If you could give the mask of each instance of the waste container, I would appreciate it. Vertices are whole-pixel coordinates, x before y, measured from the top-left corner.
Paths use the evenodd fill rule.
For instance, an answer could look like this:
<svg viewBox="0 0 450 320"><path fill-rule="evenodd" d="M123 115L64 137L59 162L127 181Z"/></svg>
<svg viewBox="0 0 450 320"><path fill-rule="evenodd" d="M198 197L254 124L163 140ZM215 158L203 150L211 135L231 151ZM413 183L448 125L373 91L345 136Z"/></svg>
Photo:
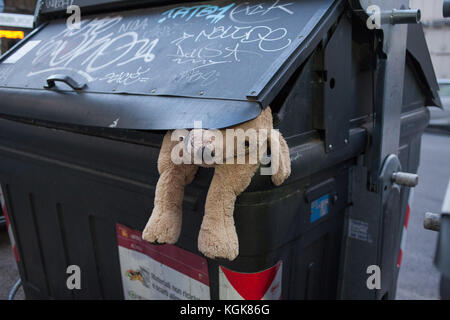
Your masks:
<svg viewBox="0 0 450 320"><path fill-rule="evenodd" d="M312 0L212 1L203 2L74 0L82 10L80 30L67 23L66 9L51 1L40 1L36 13L36 28L30 35L0 58L0 182L17 249L17 262L27 298L90 299L231 299L372 299L393 298L401 257L400 247L410 190L390 176L402 170L414 174L418 168L421 135L428 122L427 106L439 104L436 80L420 24L390 24L374 29L366 26L365 8L357 1ZM281 187L274 187L269 177L256 174L247 190L237 198L234 214L241 252L234 261L208 259L197 251L197 237L212 169L201 168L192 184L185 188L182 232L177 245L151 245L139 237L151 212L157 178L157 159L163 136L168 129L192 128L199 119L204 128L223 128L256 118L269 104L274 114L274 125L284 135L290 148L292 175ZM368 269L372 264L381 267L381 288L367 287ZM79 266L81 287L68 288L68 266ZM404 1L388 1L389 9L404 9ZM389 34L399 35L394 42Z"/></svg>

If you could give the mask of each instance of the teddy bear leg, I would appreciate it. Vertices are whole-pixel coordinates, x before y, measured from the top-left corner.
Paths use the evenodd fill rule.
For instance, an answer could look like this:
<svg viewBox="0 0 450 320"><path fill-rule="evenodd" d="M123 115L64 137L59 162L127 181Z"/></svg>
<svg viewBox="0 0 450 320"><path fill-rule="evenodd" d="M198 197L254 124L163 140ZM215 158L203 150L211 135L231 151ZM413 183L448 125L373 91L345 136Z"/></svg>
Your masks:
<svg viewBox="0 0 450 320"><path fill-rule="evenodd" d="M150 218L143 232L142 237L145 240L154 243L164 243L173 244L177 242L181 231L182 217L182 205L184 194L184 186L192 181L192 179L198 167L187 165L172 165L161 173L156 187L155 194L154 207Z"/></svg>
<svg viewBox="0 0 450 320"><path fill-rule="evenodd" d="M236 197L247 188L258 166L259 165L248 165L244 164L240 165L235 164L231 165L224 164L216 167L214 176L209 189L206 202L204 215L198 240L198 245L199 251L209 258L225 258L229 260L233 260L237 257L239 250L238 238L235 228L233 214Z"/></svg>

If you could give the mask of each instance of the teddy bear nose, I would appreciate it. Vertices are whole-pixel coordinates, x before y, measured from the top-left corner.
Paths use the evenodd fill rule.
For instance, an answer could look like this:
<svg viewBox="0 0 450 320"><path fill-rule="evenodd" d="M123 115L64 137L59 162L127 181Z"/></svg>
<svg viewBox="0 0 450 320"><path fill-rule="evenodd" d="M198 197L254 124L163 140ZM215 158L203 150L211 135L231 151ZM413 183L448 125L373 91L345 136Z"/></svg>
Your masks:
<svg viewBox="0 0 450 320"><path fill-rule="evenodd" d="M205 146L201 146L203 147L199 147L197 151L197 156L201 159L203 159L211 157L215 157L215 151L213 150L209 150L211 149Z"/></svg>
<svg viewBox="0 0 450 320"><path fill-rule="evenodd" d="M197 155L200 159L203 159L203 157L206 147L202 146L203 147L198 148Z"/></svg>

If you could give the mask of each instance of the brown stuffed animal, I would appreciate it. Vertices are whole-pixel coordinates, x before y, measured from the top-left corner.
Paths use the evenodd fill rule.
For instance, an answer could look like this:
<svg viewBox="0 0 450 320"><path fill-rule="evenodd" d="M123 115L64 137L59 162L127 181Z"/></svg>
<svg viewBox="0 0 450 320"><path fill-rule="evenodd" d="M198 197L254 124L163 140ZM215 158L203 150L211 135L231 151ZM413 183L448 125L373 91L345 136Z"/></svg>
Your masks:
<svg viewBox="0 0 450 320"><path fill-rule="evenodd" d="M247 188L261 163L262 158L258 157L256 163L251 161L251 151L255 151L255 147L249 146L249 139L245 140L244 148L238 146L236 152L227 150L227 139L216 139L215 133L222 133L221 137L226 137L226 129L220 130L210 130L192 129L191 131L183 130L179 135L179 140L173 141L173 131L167 132L163 141L158 160L158 169L160 176L156 187L153 212L143 232L142 239L154 243L165 243L172 244L176 243L180 235L182 219L182 205L184 194L184 187L192 182L199 166L206 167L215 167L215 172L207 196L204 215L198 239L198 250L210 258L225 258L233 261L238 255L238 239L234 223L233 214L236 197ZM277 131L273 130L271 107L267 107L257 118L230 128L236 130L241 129L245 131L251 129L267 133L266 138L258 136L258 146L265 148L270 144L271 156L271 165L277 159L277 166L271 174L272 182L277 186L284 182L290 174L291 170L289 151L287 143ZM209 149L211 157L225 160L221 164L217 161L213 163L203 160L192 163L192 157L205 151ZM174 161L174 155L182 156L185 161L181 163ZM242 156L244 151L245 164L237 161L238 155ZM203 134L200 139L195 139L195 132ZM233 150L237 139L235 135L232 142ZM271 136L271 132L276 132L275 139Z"/></svg>

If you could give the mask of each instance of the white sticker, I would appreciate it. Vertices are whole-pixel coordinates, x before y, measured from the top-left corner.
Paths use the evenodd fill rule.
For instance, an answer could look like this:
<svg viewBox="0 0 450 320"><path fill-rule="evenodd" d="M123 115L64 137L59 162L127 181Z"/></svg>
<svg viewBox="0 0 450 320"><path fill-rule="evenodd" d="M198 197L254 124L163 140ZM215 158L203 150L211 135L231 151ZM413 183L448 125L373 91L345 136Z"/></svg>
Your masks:
<svg viewBox="0 0 450 320"><path fill-rule="evenodd" d="M372 243L372 239L369 233L369 224L363 221L358 220L354 219L349 219L349 222L348 237L371 243Z"/></svg>
<svg viewBox="0 0 450 320"><path fill-rule="evenodd" d="M119 249L119 255L124 295L125 299L130 300L210 300L210 293L208 267L206 259L172 245L153 245L141 239L141 232L129 228L120 224L116 224Z"/></svg>
<svg viewBox="0 0 450 320"><path fill-rule="evenodd" d="M3 63L8 64L14 64L34 48L42 41L40 40L33 40L35 41L30 41L26 43L20 48L5 60Z"/></svg>

